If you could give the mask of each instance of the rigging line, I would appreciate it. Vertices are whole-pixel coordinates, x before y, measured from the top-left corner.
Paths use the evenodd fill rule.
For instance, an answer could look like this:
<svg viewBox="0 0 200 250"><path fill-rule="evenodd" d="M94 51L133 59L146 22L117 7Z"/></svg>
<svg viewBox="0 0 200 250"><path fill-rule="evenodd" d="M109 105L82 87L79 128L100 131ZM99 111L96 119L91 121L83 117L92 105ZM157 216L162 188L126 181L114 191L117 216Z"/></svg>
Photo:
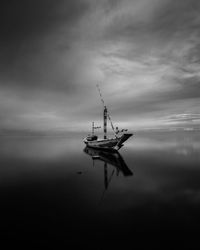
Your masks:
<svg viewBox="0 0 200 250"><path fill-rule="evenodd" d="M99 85L97 84L96 86L99 92L100 96L100 98L104 106L105 106L105 103L103 99Z"/></svg>
<svg viewBox="0 0 200 250"><path fill-rule="evenodd" d="M110 116L109 113L107 113L109 120L111 124L112 129L114 132L115 134L115 130Z"/></svg>
<svg viewBox="0 0 200 250"><path fill-rule="evenodd" d="M104 101L103 98L99 85L100 84L96 84L96 86L98 90L100 97L101 100L103 104L103 106L106 106ZM116 135L115 131L111 118L107 110L107 115L111 124L112 129Z"/></svg>

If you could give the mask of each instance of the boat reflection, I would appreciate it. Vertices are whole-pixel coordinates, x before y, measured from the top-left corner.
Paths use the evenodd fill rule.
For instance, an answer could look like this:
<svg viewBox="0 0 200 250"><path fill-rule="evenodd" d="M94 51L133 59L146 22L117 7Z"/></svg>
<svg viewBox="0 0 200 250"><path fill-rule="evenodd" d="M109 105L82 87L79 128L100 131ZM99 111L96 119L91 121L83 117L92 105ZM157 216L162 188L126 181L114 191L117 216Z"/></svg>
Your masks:
<svg viewBox="0 0 200 250"><path fill-rule="evenodd" d="M132 176L133 174L131 170L130 170L122 157L118 151L112 151L112 152L100 150L101 149L96 149L88 147L85 147L83 151L87 154L91 156L93 161L93 166L96 160L104 162L104 186L106 190L114 174L114 173L116 169L116 175L118 176L120 172L125 176ZM108 165L114 166L115 167L112 172L110 176L108 176Z"/></svg>

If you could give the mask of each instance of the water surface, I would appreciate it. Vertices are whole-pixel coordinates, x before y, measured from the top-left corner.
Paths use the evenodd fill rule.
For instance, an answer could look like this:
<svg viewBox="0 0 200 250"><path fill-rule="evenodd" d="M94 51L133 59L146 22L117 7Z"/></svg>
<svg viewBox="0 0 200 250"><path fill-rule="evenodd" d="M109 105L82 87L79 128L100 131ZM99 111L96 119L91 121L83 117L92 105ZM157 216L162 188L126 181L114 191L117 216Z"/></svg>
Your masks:
<svg viewBox="0 0 200 250"><path fill-rule="evenodd" d="M43 137L29 136L1 137L0 148L0 161L1 235L6 239L14 239L20 241L50 242L52 238L65 243L78 240L85 241L94 239L98 242L105 240L121 240L125 242L129 240L139 244L147 240L156 246L170 240L179 241L190 246L195 240L199 230L200 198L200 132L188 131L186 132L141 132L134 135L120 151L120 156L99 153L93 150L87 150L82 142L82 136L78 134L71 134L65 137L47 136Z"/></svg>

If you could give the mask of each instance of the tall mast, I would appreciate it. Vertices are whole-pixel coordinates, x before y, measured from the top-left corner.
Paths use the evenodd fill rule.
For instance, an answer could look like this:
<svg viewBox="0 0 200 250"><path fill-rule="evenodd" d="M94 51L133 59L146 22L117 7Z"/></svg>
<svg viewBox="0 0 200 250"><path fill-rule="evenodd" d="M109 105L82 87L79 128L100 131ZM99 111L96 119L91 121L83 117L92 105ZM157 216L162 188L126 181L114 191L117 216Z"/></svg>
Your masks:
<svg viewBox="0 0 200 250"><path fill-rule="evenodd" d="M97 88L99 92L101 101L103 105L104 109L103 110L103 121L104 135L104 139L108 138L107 137L107 121L108 113L107 108L103 99L100 89L98 84L97 83Z"/></svg>
<svg viewBox="0 0 200 250"><path fill-rule="evenodd" d="M92 122L92 135L94 135L94 122Z"/></svg>
<svg viewBox="0 0 200 250"><path fill-rule="evenodd" d="M104 139L107 139L107 108L108 107L104 106L103 119L104 134Z"/></svg>

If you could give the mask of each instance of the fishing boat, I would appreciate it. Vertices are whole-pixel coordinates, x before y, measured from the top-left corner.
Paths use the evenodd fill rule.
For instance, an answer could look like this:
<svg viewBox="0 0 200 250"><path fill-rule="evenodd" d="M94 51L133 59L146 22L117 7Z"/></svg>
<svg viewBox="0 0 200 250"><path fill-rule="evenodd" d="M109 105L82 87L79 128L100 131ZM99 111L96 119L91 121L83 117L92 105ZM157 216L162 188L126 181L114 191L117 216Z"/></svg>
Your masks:
<svg viewBox="0 0 200 250"><path fill-rule="evenodd" d="M90 134L83 140L86 145L87 146L93 148L104 150L114 151L118 150L122 147L124 146L124 142L128 140L133 134L132 133L128 133L128 130L126 129L119 130L118 127L114 128L111 118L108 112L108 110L103 99L99 86L97 84L97 89L98 89L101 101L103 105L103 124L104 138L99 139L97 135L95 135L94 130L100 128L100 127L94 125L94 122L92 122L92 134ZM114 131L114 135L112 138L108 138L107 135L107 120L109 119L111 126L113 133Z"/></svg>

